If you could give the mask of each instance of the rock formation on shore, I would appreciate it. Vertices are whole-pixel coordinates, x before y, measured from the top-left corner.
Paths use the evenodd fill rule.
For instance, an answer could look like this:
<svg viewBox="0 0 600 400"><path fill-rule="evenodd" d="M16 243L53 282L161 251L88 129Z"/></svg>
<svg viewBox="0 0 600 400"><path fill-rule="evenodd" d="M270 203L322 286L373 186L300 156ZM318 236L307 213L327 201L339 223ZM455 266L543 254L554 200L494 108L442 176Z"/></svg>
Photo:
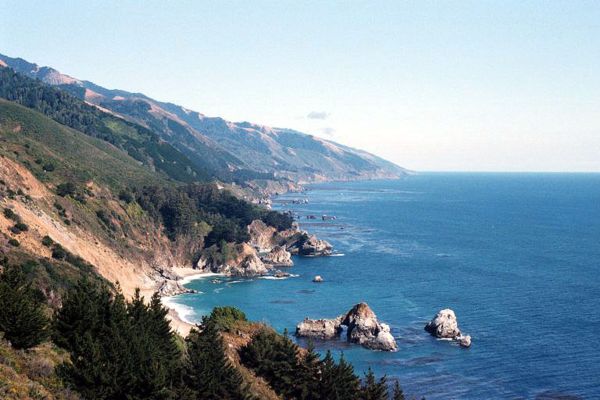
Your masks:
<svg viewBox="0 0 600 400"><path fill-rule="evenodd" d="M442 338L455 340L463 347L469 347L471 344L471 338L468 334L463 336L458 326L458 322L454 311L450 309L444 309L439 311L433 319L423 328L432 335L438 338Z"/></svg>
<svg viewBox="0 0 600 400"><path fill-rule="evenodd" d="M347 326L347 339L349 342L356 343L373 350L393 351L397 351L397 345L395 340L391 334L389 326L379 322L375 314L365 302L357 304L345 314L333 319L323 319L313 320L307 318L296 326L296 335L302 337L308 337L322 339L331 339L339 336L343 330L342 326Z"/></svg>
<svg viewBox="0 0 600 400"><path fill-rule="evenodd" d="M275 246L269 253L262 257L263 262L272 265L276 267L290 267L294 265L291 259L291 253L286 250L281 246Z"/></svg>

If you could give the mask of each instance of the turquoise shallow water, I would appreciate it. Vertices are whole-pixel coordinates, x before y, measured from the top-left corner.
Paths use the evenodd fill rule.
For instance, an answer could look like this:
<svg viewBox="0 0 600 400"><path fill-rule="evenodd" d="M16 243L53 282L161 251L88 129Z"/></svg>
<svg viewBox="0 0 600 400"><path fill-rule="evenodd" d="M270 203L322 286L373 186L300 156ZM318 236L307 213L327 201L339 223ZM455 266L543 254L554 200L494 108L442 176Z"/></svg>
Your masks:
<svg viewBox="0 0 600 400"><path fill-rule="evenodd" d="M251 280L229 279L218 285L205 278L187 285L203 293L179 296L177 301L189 310L189 319L198 319L217 305L234 305L243 309L251 319L265 321L281 331L287 328L291 333L303 317L335 317L360 301L367 301L382 321L389 323L401 349L397 353L374 352L340 341L316 343L318 350L342 351L360 372L371 366L376 373L399 379L408 393L433 399L556 398L567 395L583 398L600 398L600 347L597 335L600 330L600 174L421 174L398 181L359 182L312 185L307 193L309 204L277 206L298 212L302 227L330 241L343 256L322 258L296 258L291 272L300 276L283 280L255 279ZM454 308L463 331L473 336L473 348L467 349L429 337L423 330L424 325L440 308ZM336 215L336 221L306 220L305 214ZM314 285L310 279L319 273L327 282ZM303 197L291 194L278 200Z"/></svg>

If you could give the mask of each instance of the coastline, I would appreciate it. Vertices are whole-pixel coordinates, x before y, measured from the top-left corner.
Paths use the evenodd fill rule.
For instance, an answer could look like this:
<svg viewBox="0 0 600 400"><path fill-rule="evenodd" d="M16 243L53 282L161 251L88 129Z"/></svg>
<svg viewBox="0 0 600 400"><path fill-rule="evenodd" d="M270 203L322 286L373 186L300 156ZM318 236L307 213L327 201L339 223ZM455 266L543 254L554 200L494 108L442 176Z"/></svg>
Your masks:
<svg viewBox="0 0 600 400"><path fill-rule="evenodd" d="M192 308L183 304L178 303L176 300L179 295L167 296L161 297L161 302L169 311L167 316L171 323L171 327L177 332L184 337L188 335L191 329L195 326L197 322L190 319L189 316L194 312ZM208 272L200 272L196 269L187 267L178 267L175 272L182 278L176 282L183 286L195 280L218 276L224 276L223 274Z"/></svg>

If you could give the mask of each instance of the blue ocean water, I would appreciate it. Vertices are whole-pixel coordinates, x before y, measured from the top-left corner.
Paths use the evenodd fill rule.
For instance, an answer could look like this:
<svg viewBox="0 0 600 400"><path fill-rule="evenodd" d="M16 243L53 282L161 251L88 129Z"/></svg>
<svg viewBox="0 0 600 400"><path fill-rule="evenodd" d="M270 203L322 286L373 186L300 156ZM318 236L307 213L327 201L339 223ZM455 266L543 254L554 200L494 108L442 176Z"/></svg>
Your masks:
<svg viewBox="0 0 600 400"><path fill-rule="evenodd" d="M218 285L207 279L194 281L187 285L203 293L178 297L177 301L192 308L191 318L198 318L219 304L241 307L252 320L265 321L279 330L294 331L295 325L305 317L335 317L360 301L367 301L382 321L389 323L400 347L398 353L374 352L340 341L316 343L318 350L342 351L359 372L371 366L376 373L399 379L408 394L433 399L505 399L600 398L600 174L418 174L402 180L320 184L309 187L309 204L279 205L279 209L291 209L299 214L302 227L333 243L342 256L322 258L296 258L291 272L300 276L283 280L255 279L251 280L229 279ZM454 308L462 330L474 338L470 350L430 337L422 327L440 308ZM335 221L306 220L306 214L336 215ZM321 284L311 283L312 276L319 274L326 280ZM290 194L277 200L299 198L304 195Z"/></svg>

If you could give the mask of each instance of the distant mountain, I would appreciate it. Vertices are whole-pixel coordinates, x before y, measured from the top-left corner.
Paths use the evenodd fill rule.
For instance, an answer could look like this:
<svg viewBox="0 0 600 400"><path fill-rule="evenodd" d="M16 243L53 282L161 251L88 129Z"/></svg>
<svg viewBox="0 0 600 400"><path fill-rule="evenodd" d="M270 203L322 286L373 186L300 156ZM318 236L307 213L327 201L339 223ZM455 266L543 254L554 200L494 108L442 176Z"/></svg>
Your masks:
<svg viewBox="0 0 600 400"><path fill-rule="evenodd" d="M388 178L397 178L406 174L407 170L372 154L290 129L276 128L245 122L231 122L218 117L209 117L175 104L158 101L139 93L107 89L92 82L76 79L49 67L42 67L19 58L12 58L0 54L0 66L7 66L20 73L58 87L106 111L147 128L187 156L198 168L211 170L214 176L227 181L245 182L255 179L281 179L299 182Z"/></svg>

